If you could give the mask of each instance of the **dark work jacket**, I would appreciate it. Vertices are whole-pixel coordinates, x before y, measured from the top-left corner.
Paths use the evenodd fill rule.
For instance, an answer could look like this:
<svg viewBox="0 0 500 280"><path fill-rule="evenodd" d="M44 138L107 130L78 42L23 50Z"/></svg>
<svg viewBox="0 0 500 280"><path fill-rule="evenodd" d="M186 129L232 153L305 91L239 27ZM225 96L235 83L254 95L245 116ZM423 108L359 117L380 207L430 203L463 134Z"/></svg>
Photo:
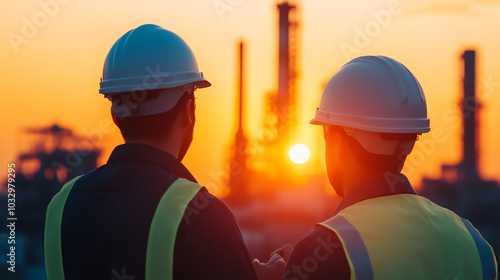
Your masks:
<svg viewBox="0 0 500 280"><path fill-rule="evenodd" d="M298 280L302 279L327 280L337 279L338 280L350 280L350 268L342 245L336 234L332 231L324 227L318 226L295 246L282 279L285 280ZM406 177L402 174L392 174L387 178L381 177L370 180L355 188L345 196L335 211L335 215L342 210L356 203L367 199L398 194L416 194Z"/></svg>
<svg viewBox="0 0 500 280"><path fill-rule="evenodd" d="M165 151L143 144L123 144L115 148L106 164L84 175L77 181L68 197L64 210L62 225L63 262L66 279L101 279L105 280L116 279L138 280L144 279L146 251L150 225L157 206L162 196L172 183L180 177L196 182L194 178L179 160ZM189 204L177 232L174 251L173 271L174 279L257 279L238 226L232 213L224 203L203 188Z"/></svg>

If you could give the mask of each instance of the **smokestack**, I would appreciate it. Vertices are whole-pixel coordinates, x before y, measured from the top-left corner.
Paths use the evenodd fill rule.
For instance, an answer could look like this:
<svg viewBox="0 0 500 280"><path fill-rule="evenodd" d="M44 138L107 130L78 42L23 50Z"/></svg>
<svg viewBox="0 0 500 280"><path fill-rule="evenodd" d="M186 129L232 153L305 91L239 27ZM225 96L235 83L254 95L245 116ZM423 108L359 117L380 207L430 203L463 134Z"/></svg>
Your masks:
<svg viewBox="0 0 500 280"><path fill-rule="evenodd" d="M247 149L247 140L243 129L244 91L244 48L242 40L239 44L239 59L238 70L239 74L238 79L238 94L237 131L236 131L234 144L232 148L232 156L230 162L230 178L229 182L230 190L229 200L235 204L245 204L248 200L247 186L248 184L248 175L247 162L248 158Z"/></svg>
<svg viewBox="0 0 500 280"><path fill-rule="evenodd" d="M476 54L475 50L467 50L463 53L462 57L464 65L463 90L463 99L461 103L461 107L463 115L463 154L462 167L464 179L466 183L477 181L479 179L477 163L478 156L477 149L477 124L476 122L479 105L476 99L476 58L475 60Z"/></svg>
<svg viewBox="0 0 500 280"><path fill-rule="evenodd" d="M238 110L238 124L237 137L238 139L238 135L243 139L245 138L243 130L243 77L243 43L244 42L240 41L239 46L239 88L238 93L239 91Z"/></svg>
<svg viewBox="0 0 500 280"><path fill-rule="evenodd" d="M291 96L290 87L291 76L290 61L290 30L291 24L289 16L290 10L295 9L295 6L285 2L277 5L279 13L279 42L278 81L277 106L277 122L278 137L282 140L289 137L288 133L293 112L291 112L291 101L295 100Z"/></svg>

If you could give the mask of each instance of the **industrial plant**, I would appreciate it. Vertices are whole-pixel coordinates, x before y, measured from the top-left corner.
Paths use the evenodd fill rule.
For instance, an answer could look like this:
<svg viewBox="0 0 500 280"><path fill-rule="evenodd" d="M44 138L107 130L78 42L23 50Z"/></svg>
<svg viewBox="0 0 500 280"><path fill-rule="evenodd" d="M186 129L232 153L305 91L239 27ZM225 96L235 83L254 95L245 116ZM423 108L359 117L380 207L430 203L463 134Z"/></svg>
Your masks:
<svg viewBox="0 0 500 280"><path fill-rule="evenodd" d="M231 174L228 184L231 192L225 200L232 208L241 226L251 253L259 257L265 258L266 254L285 243L294 243L311 230L316 223L331 217L340 199L326 191L329 186L325 174L308 175L307 181L293 180L295 171L291 168L293 163L285 158L296 133L296 111L297 94L296 85L299 71L296 67L298 54L297 49L300 28L299 15L300 11L296 4L286 1L276 5L278 17L278 65L277 90L267 95L265 120L273 120L263 124L264 129L273 131L263 144L265 148L260 150L260 154L249 157L247 147L255 138L245 133L243 117L244 107L244 64L243 43L239 42L238 110L236 135L232 147L232 156L229 160ZM479 148L478 131L479 124L478 111L481 106L476 97L476 50L468 50L463 53L463 96L460 103L463 123L462 161L455 165L442 165L442 178L436 179L424 178L420 194L470 220L491 244L499 258L500 249L500 188L497 181L484 181L479 174L478 161ZM266 162L263 170L252 169L251 160Z"/></svg>
<svg viewBox="0 0 500 280"><path fill-rule="evenodd" d="M46 209L53 196L60 190L63 184L75 177L97 168L97 161L101 152L100 147L87 138L76 134L70 129L62 127L56 123L47 127L25 128L19 137L20 141L18 148L22 151L14 161L16 165L16 204L21 206L15 208L18 219L16 223L16 265L23 268L16 271L16 279L44 279L45 275L42 240ZM3 268L7 265L7 254L0 254L0 279L12 279L9 270ZM7 205L7 194L0 193L1 205ZM6 252L9 245L5 242L0 242L0 251ZM0 217L3 221L7 220L7 211L1 210ZM0 235L7 235L6 228L0 229Z"/></svg>
<svg viewBox="0 0 500 280"><path fill-rule="evenodd" d="M297 106L300 96L297 85L300 78L299 59L301 22L299 5L291 1L284 1L276 4L278 38L276 46L269 42L269 48L277 51L278 63L270 62L269 67L277 67L276 87L266 94L262 127L266 137L253 136L246 129L245 118L247 107L245 86L248 81L245 70L247 57L247 45L245 41L235 42L235 49L238 55L236 77L237 81L235 129L231 139L231 149L227 158L229 174L226 184L229 190L227 196L222 198L231 208L240 226L243 237L252 258L267 259L272 251L287 243L294 244L314 228L315 224L331 217L340 200L330 188L327 176L323 173L311 173L306 176L296 176L297 167L287 156L297 136ZM22 205L16 214L22 218L18 228L19 250L18 262L24 267L31 267L18 273L16 279L40 279L37 275L46 275L43 262L42 239L46 208L54 194L60 190L64 183L77 176L95 169L102 147L58 124L54 124L47 127L26 128L21 135L25 147L15 160L17 166L18 204ZM463 88L459 104L462 114L462 157L461 162L441 165L441 178L424 178L419 194L471 221L495 250L496 256L500 260L500 187L498 182L483 180L478 163L481 151L478 137L481 124L478 112L483 106L477 98L476 89L476 50L466 50L460 58L463 62ZM5 279L6 254L1 254L0 259L0 279ZM7 244L0 242L0 251L5 253ZM0 193L1 205L7 199L5 193ZM1 210L0 218L5 221L7 213ZM6 228L1 228L0 235L6 235Z"/></svg>

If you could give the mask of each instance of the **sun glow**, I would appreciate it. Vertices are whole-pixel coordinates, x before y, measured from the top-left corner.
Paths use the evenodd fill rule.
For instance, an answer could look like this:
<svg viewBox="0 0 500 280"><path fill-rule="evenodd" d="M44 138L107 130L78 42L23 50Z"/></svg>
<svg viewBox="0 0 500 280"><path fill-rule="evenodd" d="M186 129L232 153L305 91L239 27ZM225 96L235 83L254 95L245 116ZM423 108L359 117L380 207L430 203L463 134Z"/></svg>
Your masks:
<svg viewBox="0 0 500 280"><path fill-rule="evenodd" d="M306 163L310 156L310 152L309 149L306 145L302 144L294 144L289 150L289 157L291 161L297 164L301 164Z"/></svg>

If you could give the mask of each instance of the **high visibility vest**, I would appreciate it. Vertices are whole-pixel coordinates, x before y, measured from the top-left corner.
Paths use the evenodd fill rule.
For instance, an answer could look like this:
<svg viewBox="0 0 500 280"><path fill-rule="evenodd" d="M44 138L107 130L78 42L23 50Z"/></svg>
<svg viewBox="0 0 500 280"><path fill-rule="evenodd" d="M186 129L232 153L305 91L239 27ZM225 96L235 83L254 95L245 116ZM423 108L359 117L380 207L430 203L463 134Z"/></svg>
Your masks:
<svg viewBox="0 0 500 280"><path fill-rule="evenodd" d="M149 232L149 236L147 245L145 278L146 280L173 279L173 264L174 248L176 237L178 227L182 219L188 204L203 186L182 178L179 178L170 186L160 200L152 220ZM61 228L64 206L68 196L73 186L80 176L79 176L64 185L59 193L54 196L47 209L44 237L44 250L46 271L48 280L64 280L64 273L62 255L61 232Z"/></svg>
<svg viewBox="0 0 500 280"><path fill-rule="evenodd" d="M351 271L351 280L360 279L364 280L377 279L445 279L451 280L460 279L497 279L498 275L496 261L492 248L469 222L450 211L435 204L426 198L412 194L400 194L369 199L356 203L344 209L332 218L318 225L334 231L342 243Z"/></svg>

